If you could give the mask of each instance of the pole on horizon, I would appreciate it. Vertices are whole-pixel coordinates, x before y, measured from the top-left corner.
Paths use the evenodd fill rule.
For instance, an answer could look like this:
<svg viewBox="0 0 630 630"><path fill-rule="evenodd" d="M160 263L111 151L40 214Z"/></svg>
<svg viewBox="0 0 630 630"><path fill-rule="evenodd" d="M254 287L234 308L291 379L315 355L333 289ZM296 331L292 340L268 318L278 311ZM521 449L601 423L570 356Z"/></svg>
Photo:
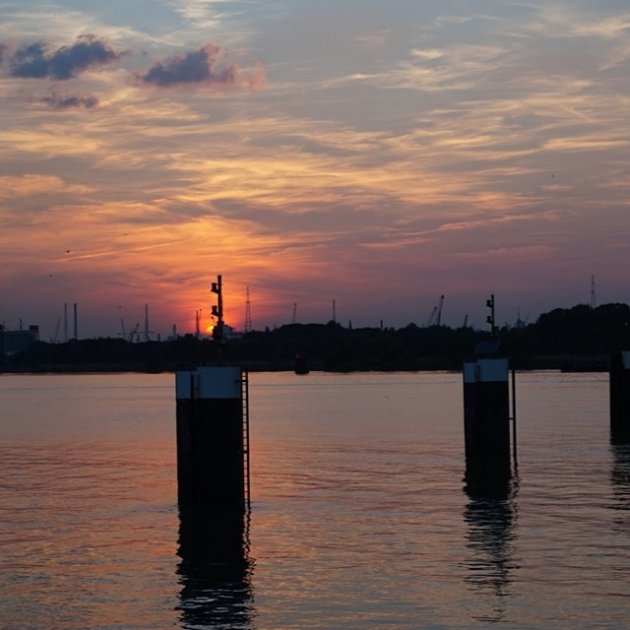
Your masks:
<svg viewBox="0 0 630 630"><path fill-rule="evenodd" d="M630 443L630 351L612 354L610 361L610 407L611 439L616 443Z"/></svg>
<svg viewBox="0 0 630 630"><path fill-rule="evenodd" d="M211 292L217 294L217 304L212 306L212 315L217 318L217 323L213 329L212 337L221 343L224 343L224 331L223 308L222 277L222 276L218 274L216 282L212 282L211 287Z"/></svg>
<svg viewBox="0 0 630 630"><path fill-rule="evenodd" d="M491 336L493 339L496 335L495 305L495 297L492 293L490 297L486 302L486 306L490 309L490 313L487 317L486 321L490 324L491 328Z"/></svg>

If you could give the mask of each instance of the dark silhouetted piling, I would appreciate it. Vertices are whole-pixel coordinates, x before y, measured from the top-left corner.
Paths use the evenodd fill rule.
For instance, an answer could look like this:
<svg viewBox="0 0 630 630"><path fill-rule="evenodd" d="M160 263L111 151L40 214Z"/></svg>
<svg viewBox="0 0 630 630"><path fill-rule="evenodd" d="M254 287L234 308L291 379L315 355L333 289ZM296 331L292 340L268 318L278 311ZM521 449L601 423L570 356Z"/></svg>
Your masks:
<svg viewBox="0 0 630 630"><path fill-rule="evenodd" d="M508 360L504 358L491 358L464 363L464 418L466 469L466 482L468 486L490 487L495 485L498 489L508 484L511 476L510 447L510 403L508 369Z"/></svg>
<svg viewBox="0 0 630 630"><path fill-rule="evenodd" d="M247 374L238 367L201 367L194 371L178 373L176 377L178 502L180 507L207 506L245 510L249 505L249 425L247 395Z"/></svg>
<svg viewBox="0 0 630 630"><path fill-rule="evenodd" d="M610 361L610 402L611 436L614 442L630 442L630 352L629 351L613 354Z"/></svg>

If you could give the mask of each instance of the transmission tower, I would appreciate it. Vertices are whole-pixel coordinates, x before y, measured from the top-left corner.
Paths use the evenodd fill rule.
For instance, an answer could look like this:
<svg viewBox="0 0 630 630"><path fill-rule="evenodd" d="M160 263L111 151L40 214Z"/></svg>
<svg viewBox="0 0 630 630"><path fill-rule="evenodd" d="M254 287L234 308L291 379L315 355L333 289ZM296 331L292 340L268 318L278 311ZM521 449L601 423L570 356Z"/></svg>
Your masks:
<svg viewBox="0 0 630 630"><path fill-rule="evenodd" d="M591 277L591 283L590 304L591 308L595 309L597 305L596 294L595 276L593 274Z"/></svg>
<svg viewBox="0 0 630 630"><path fill-rule="evenodd" d="M251 310L250 293L249 286L247 286L246 293L246 300L245 317L244 332L246 333L251 332L252 328Z"/></svg>
<svg viewBox="0 0 630 630"><path fill-rule="evenodd" d="M150 340L149 319L149 315L148 304L145 304L145 310L144 331L144 341L147 342Z"/></svg>

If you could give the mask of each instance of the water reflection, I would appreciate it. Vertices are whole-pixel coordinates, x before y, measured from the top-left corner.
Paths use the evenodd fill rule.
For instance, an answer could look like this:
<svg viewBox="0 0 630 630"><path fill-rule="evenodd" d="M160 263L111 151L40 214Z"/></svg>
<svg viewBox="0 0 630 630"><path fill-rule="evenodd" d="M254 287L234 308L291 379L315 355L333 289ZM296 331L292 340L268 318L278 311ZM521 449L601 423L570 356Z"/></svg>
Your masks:
<svg viewBox="0 0 630 630"><path fill-rule="evenodd" d="M248 629L252 627L253 607L253 596L251 583L252 563L249 558L248 521L239 511L222 511L194 508L180 508L180 521L178 554L181 559L177 569L181 586L179 611L182 629Z"/></svg>
<svg viewBox="0 0 630 630"><path fill-rule="evenodd" d="M468 527L466 547L469 555L464 567L469 570L465 580L469 586L481 596L491 595L493 604L491 612L475 617L481 622L499 622L505 620L507 598L510 594L509 587L514 578L513 574L518 565L514 553L517 518L516 499L518 488L518 479L513 478L506 480L502 479L501 483L483 487L467 484L465 489L470 500L464 512L464 520Z"/></svg>

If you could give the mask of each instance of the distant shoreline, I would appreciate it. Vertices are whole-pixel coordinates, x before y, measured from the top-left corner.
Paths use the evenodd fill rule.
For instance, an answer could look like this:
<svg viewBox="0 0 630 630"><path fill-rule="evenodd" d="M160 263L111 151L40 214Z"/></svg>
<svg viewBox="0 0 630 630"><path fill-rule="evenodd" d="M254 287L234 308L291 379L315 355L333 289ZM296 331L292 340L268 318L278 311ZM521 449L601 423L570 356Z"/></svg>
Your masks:
<svg viewBox="0 0 630 630"><path fill-rule="evenodd" d="M206 365L228 364L241 366L251 372L295 371L297 360L306 371L347 372L408 372L441 370L460 371L464 361L477 352L494 352L509 359L514 370L558 370L566 372L603 372L609 369L610 357L614 353L630 349L630 306L623 304L609 304L593 308L580 304L570 309L556 309L539 317L536 323L514 328L505 327L495 331L495 335L467 327L452 329L445 326L418 327L412 323L402 329L344 327L334 321L324 324L290 324L273 330L253 331L238 337L220 340L188 334L164 342L153 340L133 342L121 338L73 339L60 344L32 342L21 350L5 345L0 370L13 373L76 373L131 372L148 373L175 372Z"/></svg>
<svg viewBox="0 0 630 630"><path fill-rule="evenodd" d="M133 373L153 374L174 373L196 368L200 365L217 365L217 362L145 364L139 363L122 364L90 363L80 364L43 364L35 366L16 366L0 368L0 375L39 374L110 374ZM609 355L570 356L513 357L507 357L510 361L510 367L517 371L559 371L569 373L592 372L607 372L609 368ZM438 371L459 372L466 357L459 360L427 358L413 363L398 364L395 360L388 366L364 366L358 365L339 367L322 366L319 361L314 361L310 367L310 371L323 373L426 372ZM286 361L272 362L226 361L227 364L237 365L250 372L294 372L294 364Z"/></svg>

